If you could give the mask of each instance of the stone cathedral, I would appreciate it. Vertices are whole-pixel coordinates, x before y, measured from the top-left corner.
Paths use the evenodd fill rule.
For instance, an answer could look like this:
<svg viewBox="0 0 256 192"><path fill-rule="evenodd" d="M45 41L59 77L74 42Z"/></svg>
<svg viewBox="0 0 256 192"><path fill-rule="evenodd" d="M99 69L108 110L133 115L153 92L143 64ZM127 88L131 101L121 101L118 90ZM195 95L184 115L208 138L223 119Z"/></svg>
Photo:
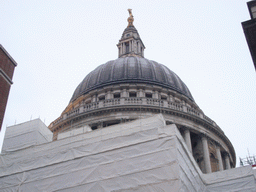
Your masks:
<svg viewBox="0 0 256 192"><path fill-rule="evenodd" d="M148 59L144 58L144 52L145 46L141 39L137 30L132 23L134 19L130 9L129 11L128 26L124 31L117 45L119 58L115 60L109 61L90 72L78 86L74 92L69 104L58 119L51 123L49 128L54 134L54 139L58 139L71 129L76 129L85 125L89 127L93 130L107 127L111 125L133 120L142 117L148 117L154 114L162 113L167 124L176 124L200 168L204 173L208 173L230 168L235 166L236 162L235 152L233 146L220 127L212 120L204 114L194 100L189 90L182 80L172 71L164 65Z"/></svg>
<svg viewBox="0 0 256 192"><path fill-rule="evenodd" d="M134 19L131 9L127 9L129 13L128 23L117 45L118 51L118 58L107 62L99 66L88 74L76 88L69 103L60 116L47 127L38 119L13 126L7 128L0 160L0 191L146 191L256 191L255 177L256 173L251 167L235 168L236 162L235 151L230 141L219 126L199 108L185 83L172 71L164 65L144 58L145 45L133 23Z"/></svg>

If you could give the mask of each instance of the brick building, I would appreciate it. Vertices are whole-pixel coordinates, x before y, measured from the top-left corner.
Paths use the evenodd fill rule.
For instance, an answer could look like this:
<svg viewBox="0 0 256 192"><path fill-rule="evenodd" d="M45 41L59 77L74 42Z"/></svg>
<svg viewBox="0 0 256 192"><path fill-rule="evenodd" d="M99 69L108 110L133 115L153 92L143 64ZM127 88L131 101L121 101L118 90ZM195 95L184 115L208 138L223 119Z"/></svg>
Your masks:
<svg viewBox="0 0 256 192"><path fill-rule="evenodd" d="M253 1L247 2L247 4L249 11L251 19L244 22L242 22L242 25L247 42L252 58L252 59L254 63L255 69L256 71L256 2L255 0Z"/></svg>
<svg viewBox="0 0 256 192"><path fill-rule="evenodd" d="M0 43L0 131L1 129L1 128L4 116L6 106L10 89L11 86L13 82L12 83L13 72L14 74L14 69L17 65L17 64L14 60L4 48Z"/></svg>

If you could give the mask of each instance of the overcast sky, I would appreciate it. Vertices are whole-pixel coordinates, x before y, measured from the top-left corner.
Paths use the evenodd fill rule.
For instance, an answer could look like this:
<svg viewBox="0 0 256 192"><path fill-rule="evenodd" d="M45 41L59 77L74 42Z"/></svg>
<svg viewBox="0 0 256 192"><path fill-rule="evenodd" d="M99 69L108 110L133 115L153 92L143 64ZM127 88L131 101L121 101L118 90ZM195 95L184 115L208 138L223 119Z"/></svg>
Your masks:
<svg viewBox="0 0 256 192"><path fill-rule="evenodd" d="M14 1L0 0L0 42L18 64L15 71L5 115L0 138L2 139L6 126L17 124L40 117L48 126L54 119L58 118L67 105L76 87L88 73L101 64L117 58L118 53L116 45L121 37L123 30L127 27L128 7L133 10L134 24L138 31L145 46L145 57L165 65L177 74L189 88L196 102L206 115L216 122L222 129L233 144L238 157L244 157L248 154L247 148L251 154L256 154L255 148L256 144L256 74L242 28L241 23L249 19L249 14L245 0L233 1L229 0L221 1L156 1L152 0L136 1L93 0L73 1L64 0L60 1L47 0L41 1Z"/></svg>

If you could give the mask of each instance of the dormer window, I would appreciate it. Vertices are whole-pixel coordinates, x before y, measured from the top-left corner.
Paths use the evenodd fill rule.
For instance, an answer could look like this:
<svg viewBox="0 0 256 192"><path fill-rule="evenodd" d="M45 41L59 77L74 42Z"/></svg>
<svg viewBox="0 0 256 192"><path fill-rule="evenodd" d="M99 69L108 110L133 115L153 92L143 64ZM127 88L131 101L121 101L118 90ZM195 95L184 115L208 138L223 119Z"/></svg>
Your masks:
<svg viewBox="0 0 256 192"><path fill-rule="evenodd" d="M126 37L129 37L130 35L131 34L127 34Z"/></svg>

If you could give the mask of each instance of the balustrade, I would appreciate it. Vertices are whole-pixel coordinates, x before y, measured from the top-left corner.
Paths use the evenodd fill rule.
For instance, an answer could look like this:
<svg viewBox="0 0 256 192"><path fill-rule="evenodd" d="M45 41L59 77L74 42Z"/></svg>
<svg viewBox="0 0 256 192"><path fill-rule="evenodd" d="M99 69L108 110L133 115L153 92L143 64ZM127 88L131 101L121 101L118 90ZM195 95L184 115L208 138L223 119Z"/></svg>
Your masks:
<svg viewBox="0 0 256 192"><path fill-rule="evenodd" d="M130 98L125 98L125 104L141 104L142 103L142 99L140 98L132 97Z"/></svg>
<svg viewBox="0 0 256 192"><path fill-rule="evenodd" d="M103 101L103 105L104 107L111 106L120 105L120 99L118 98L114 99L105 100Z"/></svg>
<svg viewBox="0 0 256 192"><path fill-rule="evenodd" d="M194 109L187 107L187 112L196 116L200 116L200 113Z"/></svg>
<svg viewBox="0 0 256 192"><path fill-rule="evenodd" d="M86 104L84 107L84 111L90 111L98 108L99 106L99 102L93 102L95 103Z"/></svg>
<svg viewBox="0 0 256 192"><path fill-rule="evenodd" d="M87 104L82 103L82 105L78 108L72 110L65 114L65 115L60 117L53 122L53 126L54 125L58 123L67 118L77 114L94 110L100 108L115 106L122 105L137 105L148 106L146 105L157 106L163 108L167 108L176 110L184 112L201 118L215 126L216 128L220 130L220 128L208 117L204 115L204 114L197 110L189 107L183 104L181 104L164 100L156 99L152 98L148 98L128 97L121 98L123 97L119 98L116 98L99 101ZM79 110L82 109L84 110Z"/></svg>
<svg viewBox="0 0 256 192"><path fill-rule="evenodd" d="M214 121L213 121L208 117L205 115L203 115L203 118L212 124L214 124Z"/></svg>
<svg viewBox="0 0 256 192"><path fill-rule="evenodd" d="M152 105L159 106L163 107L163 101L158 99L147 98L146 100L146 104L148 105Z"/></svg>
<svg viewBox="0 0 256 192"><path fill-rule="evenodd" d="M172 102L168 102L168 106L169 108L181 111L183 111L183 105Z"/></svg>

